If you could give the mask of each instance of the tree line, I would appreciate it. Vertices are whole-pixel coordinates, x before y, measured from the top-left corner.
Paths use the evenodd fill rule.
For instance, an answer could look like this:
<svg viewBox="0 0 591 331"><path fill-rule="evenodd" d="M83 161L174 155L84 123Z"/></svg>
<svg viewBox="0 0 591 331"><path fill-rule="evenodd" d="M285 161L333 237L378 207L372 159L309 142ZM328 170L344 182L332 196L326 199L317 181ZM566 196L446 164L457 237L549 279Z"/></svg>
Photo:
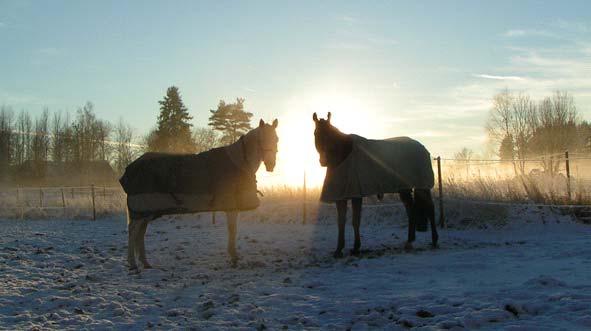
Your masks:
<svg viewBox="0 0 591 331"><path fill-rule="evenodd" d="M134 158L133 133L132 127L121 119L115 124L99 119L94 112L94 106L90 101L78 108L73 117L67 112L56 111L51 112L46 108L36 117L31 116L25 109L17 113L7 106L0 106L0 170L1 174L7 174L11 166L19 166L28 161L42 163L47 161L62 162L79 162L103 160L112 164L115 169L122 169Z"/></svg>
<svg viewBox="0 0 591 331"><path fill-rule="evenodd" d="M144 136L134 134L132 127L121 119L115 123L98 118L93 104L89 102L78 108L73 116L68 112L43 110L38 116L32 116L26 109L16 113L10 106L0 106L0 179L11 173L11 169L17 168L28 161L41 164L48 161L63 162L108 161L119 175L124 171L125 167L142 153L150 151L177 153L196 153L234 142L251 128L250 121L252 113L244 111L244 98L239 98L233 103L219 102L217 109L210 110L208 127L194 127L190 122L192 117L183 102L178 87L170 86L163 99L159 101L160 109L155 128Z"/></svg>
<svg viewBox="0 0 591 331"><path fill-rule="evenodd" d="M514 164L517 172L524 174L525 170L525 161L519 161L530 158L542 158L541 163L544 171L549 174L556 174L559 169L560 161L565 151L576 152L588 152L590 146L591 124L582 120L576 107L574 99L568 92L558 91L551 95L535 100L525 93L516 93L506 89L493 97L492 107L486 125L487 132L491 140L498 148L497 152L500 160L515 160Z"/></svg>

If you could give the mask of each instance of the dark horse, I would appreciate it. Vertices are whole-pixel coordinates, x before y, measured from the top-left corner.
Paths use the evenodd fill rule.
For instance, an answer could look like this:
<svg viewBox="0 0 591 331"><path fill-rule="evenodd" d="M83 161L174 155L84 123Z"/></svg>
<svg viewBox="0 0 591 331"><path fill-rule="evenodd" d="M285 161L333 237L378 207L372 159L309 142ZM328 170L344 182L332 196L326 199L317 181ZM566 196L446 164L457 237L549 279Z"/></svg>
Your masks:
<svg viewBox="0 0 591 331"><path fill-rule="evenodd" d="M430 177L423 181L428 183L428 188L415 186L411 184L398 187L397 192L375 192L379 196L384 193L398 193L407 213L409 226L408 231L408 239L405 246L406 249L412 249L412 243L415 239L415 230L426 231L428 218L430 223L432 236L432 247L437 247L438 236L436 228L434 206L430 190L433 186L433 176L429 154L420 143L405 137L384 141L374 141L378 143L399 140L412 145L412 149L417 149L423 156L418 165L427 171L422 173L417 172L410 166L410 177L414 176ZM343 163L352 152L354 147L354 138L359 136L344 134L330 123L331 114L329 111L327 119L318 119L317 114L313 113L313 119L315 123L315 145L320 157L320 166L327 167L327 171L323 193L327 185L327 180L338 171L337 167ZM355 242L351 254L355 255L359 254L361 244L360 239L360 225L363 193L359 195L341 199L330 199L325 201L335 200L338 214L338 240L337 247L334 253L335 258L342 257L342 250L344 246L344 237L347 207L347 200L351 199L352 209L352 222L355 235ZM402 183L412 182L405 178L399 178ZM397 157L390 152L389 158ZM357 178L364 178L356 174L352 174ZM388 169L391 173L397 170ZM361 187L367 183L359 183Z"/></svg>

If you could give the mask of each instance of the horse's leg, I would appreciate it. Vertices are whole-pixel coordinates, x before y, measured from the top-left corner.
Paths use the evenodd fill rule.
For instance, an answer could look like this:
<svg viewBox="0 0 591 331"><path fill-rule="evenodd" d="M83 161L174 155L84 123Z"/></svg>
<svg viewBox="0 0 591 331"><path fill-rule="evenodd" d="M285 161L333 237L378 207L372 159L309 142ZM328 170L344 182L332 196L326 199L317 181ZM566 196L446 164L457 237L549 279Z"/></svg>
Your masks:
<svg viewBox="0 0 591 331"><path fill-rule="evenodd" d="M408 227L408 237L407 241L405 245L405 249L412 249L412 243L415 239L415 234L414 211L414 203L412 194L412 190L404 190L399 192L400 198L404 205L407 214L409 226Z"/></svg>
<svg viewBox="0 0 591 331"><path fill-rule="evenodd" d="M228 241L227 250L233 264L237 262L236 244L237 226L237 218L238 212L226 212L227 219L228 235Z"/></svg>
<svg viewBox="0 0 591 331"><path fill-rule="evenodd" d="M337 247L333 255L336 258L343 257L342 250L344 248L345 238L344 239L345 233L346 216L347 210L347 200L340 200L336 202L338 218L338 240Z"/></svg>
<svg viewBox="0 0 591 331"><path fill-rule="evenodd" d="M354 249L350 252L354 255L358 255L359 253L361 243L360 240L360 226L361 216L362 202L362 198L354 198L351 200L352 204L352 222L354 230L355 236Z"/></svg>
<svg viewBox="0 0 591 331"><path fill-rule="evenodd" d="M153 267L150 264L147 260L145 250L145 236L148 224L149 224L149 219L143 219L141 223L139 225L138 237L137 241L139 254L139 259L140 261L143 265L145 269L149 269Z"/></svg>
<svg viewBox="0 0 591 331"><path fill-rule="evenodd" d="M431 191L427 189L422 189L420 190L415 190L415 198L420 200L422 205L426 209L425 212L426 217L429 219L431 229L432 239L432 245L435 249L437 247L438 237L437 228L435 220L435 208L432 197Z"/></svg>
<svg viewBox="0 0 591 331"><path fill-rule="evenodd" d="M137 235L138 229L138 224L139 220L132 218L128 218L128 265L130 270L134 270L137 269L137 266L135 258L136 242Z"/></svg>

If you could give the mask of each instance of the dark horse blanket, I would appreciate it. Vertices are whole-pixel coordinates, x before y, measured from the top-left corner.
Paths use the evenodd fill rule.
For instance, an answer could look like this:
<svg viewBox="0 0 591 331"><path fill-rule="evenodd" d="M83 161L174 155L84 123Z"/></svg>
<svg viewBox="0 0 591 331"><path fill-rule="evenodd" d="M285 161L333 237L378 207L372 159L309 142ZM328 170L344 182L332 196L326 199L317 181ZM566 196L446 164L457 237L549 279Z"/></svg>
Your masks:
<svg viewBox="0 0 591 331"><path fill-rule="evenodd" d="M138 215L159 215L175 213L189 213L211 211L240 211L256 209L259 205L255 173L239 167L232 161L225 148L222 147L198 154L182 154L146 153L129 165L120 180L121 185L128 196L128 207L131 213Z"/></svg>
<svg viewBox="0 0 591 331"><path fill-rule="evenodd" d="M408 137L399 137L382 140L372 140L352 134L352 151L340 165L327 171L321 195L321 201L328 202L385 193L398 193L402 190L415 188L430 189L434 186L434 177L430 154L422 144Z"/></svg>

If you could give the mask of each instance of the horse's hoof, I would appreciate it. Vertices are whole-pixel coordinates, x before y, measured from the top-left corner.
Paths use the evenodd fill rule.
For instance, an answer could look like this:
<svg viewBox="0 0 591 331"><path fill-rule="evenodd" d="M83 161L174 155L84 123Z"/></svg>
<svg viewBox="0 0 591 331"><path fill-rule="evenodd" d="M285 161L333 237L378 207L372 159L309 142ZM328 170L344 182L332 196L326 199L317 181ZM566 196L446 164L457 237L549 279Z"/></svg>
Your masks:
<svg viewBox="0 0 591 331"><path fill-rule="evenodd" d="M152 269L153 267L152 265L146 262L144 263L143 264L144 269Z"/></svg>
<svg viewBox="0 0 591 331"><path fill-rule="evenodd" d="M439 247L438 243L432 243L431 246L432 249L438 249Z"/></svg>
<svg viewBox="0 0 591 331"><path fill-rule="evenodd" d="M358 257L360 254L360 250L358 249L353 249L351 250L350 251L350 255Z"/></svg>
<svg viewBox="0 0 591 331"><path fill-rule="evenodd" d="M404 246L404 249L407 251L412 251L414 249L412 244L411 242L407 242Z"/></svg>
<svg viewBox="0 0 591 331"><path fill-rule="evenodd" d="M139 272L139 268L136 266L129 266L128 270L128 274L138 274Z"/></svg>
<svg viewBox="0 0 591 331"><path fill-rule="evenodd" d="M343 255L342 251L336 251L333 253L333 257L336 259L342 258L343 256Z"/></svg>

